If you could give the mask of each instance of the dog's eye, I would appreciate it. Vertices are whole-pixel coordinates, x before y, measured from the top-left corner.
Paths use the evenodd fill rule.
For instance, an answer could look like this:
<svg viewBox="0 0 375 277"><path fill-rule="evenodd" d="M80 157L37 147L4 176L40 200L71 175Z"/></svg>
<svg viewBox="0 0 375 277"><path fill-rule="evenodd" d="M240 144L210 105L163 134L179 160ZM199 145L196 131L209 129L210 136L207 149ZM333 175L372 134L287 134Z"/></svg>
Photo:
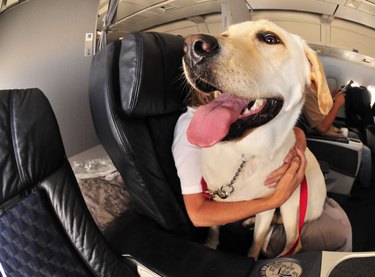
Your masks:
<svg viewBox="0 0 375 277"><path fill-rule="evenodd" d="M279 37L276 35L272 33L261 33L263 34L259 34L260 39L262 40L266 43L271 45L278 44L281 42Z"/></svg>

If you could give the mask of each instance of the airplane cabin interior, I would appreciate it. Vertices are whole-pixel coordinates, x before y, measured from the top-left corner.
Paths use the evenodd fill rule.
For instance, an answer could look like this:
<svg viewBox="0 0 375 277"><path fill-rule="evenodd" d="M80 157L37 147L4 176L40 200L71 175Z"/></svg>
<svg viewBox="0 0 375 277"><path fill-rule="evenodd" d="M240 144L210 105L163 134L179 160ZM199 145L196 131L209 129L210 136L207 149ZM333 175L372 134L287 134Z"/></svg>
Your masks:
<svg viewBox="0 0 375 277"><path fill-rule="evenodd" d="M375 223L375 0L369 0L146 0L86 0L80 1L0 0L0 277L19 276L243 276L331 276L375 276L375 239L373 233ZM218 250L204 246L210 228L194 226L186 209L172 150L175 127L181 115L188 110L187 104L192 90L184 76L182 61L187 52L185 37L202 33L216 38L235 23L265 19L300 37L316 52L324 71L330 93L346 90L345 103L338 111L333 124L345 134L337 137L321 134L309 124L303 113L298 122L303 126L307 146L316 158L323 174L328 196L338 203L346 214L351 226L352 251L332 251L324 249L303 250L292 255L271 257L261 254L258 259L247 257L255 227L245 228L241 220L221 226Z"/></svg>

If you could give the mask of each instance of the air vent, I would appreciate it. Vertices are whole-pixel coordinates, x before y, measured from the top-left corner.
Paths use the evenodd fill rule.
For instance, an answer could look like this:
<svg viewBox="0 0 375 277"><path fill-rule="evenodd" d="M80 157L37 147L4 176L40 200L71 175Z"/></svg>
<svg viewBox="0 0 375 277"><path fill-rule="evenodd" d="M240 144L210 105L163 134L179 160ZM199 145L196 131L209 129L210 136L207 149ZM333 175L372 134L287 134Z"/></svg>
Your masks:
<svg viewBox="0 0 375 277"><path fill-rule="evenodd" d="M167 4L162 6L159 8L166 10L164 11L168 11L174 9L175 9L175 7L169 4Z"/></svg>
<svg viewBox="0 0 375 277"><path fill-rule="evenodd" d="M361 60L363 61L361 62L367 63L368 64L372 62L365 58Z"/></svg>
<svg viewBox="0 0 375 277"><path fill-rule="evenodd" d="M360 4L363 1L361 0L350 0L344 5L351 8L357 9Z"/></svg>
<svg viewBox="0 0 375 277"><path fill-rule="evenodd" d="M163 5L157 8L157 9L159 13L162 12L164 13L175 9L176 7L173 6L169 4L164 4L166 5Z"/></svg>

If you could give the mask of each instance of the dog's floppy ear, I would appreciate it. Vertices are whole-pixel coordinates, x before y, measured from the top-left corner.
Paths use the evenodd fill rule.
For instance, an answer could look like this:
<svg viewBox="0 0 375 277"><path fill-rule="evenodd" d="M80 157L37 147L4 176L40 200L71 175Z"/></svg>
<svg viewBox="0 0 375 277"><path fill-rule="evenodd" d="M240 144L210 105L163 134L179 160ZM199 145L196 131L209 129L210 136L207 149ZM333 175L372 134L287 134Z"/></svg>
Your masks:
<svg viewBox="0 0 375 277"><path fill-rule="evenodd" d="M329 112L333 104L332 97L328 85L323 67L320 61L316 52L306 45L305 46L305 53L308 60L310 64L310 72L311 70L310 77L311 82L310 85L310 89L313 93L317 93L317 97L320 111L325 115Z"/></svg>

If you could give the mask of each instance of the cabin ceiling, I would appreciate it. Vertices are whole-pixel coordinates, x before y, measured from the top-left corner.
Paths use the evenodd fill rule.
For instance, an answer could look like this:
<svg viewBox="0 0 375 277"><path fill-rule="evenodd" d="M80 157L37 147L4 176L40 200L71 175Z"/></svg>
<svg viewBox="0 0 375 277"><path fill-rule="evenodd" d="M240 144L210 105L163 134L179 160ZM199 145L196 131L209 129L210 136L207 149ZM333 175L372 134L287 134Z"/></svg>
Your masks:
<svg viewBox="0 0 375 277"><path fill-rule="evenodd" d="M162 24L186 18L193 18L197 16L215 13L220 13L222 0L169 0L165 1L159 0L120 0L116 20L111 29L114 32L121 29L121 32L127 32L143 30ZM361 24L375 29L375 0L282 0L246 0L250 9L257 10L283 10L300 11L332 16ZM101 30L102 26L102 20L107 10L108 0L100 0L98 12L98 29Z"/></svg>
<svg viewBox="0 0 375 277"><path fill-rule="evenodd" d="M157 26L185 19L193 22L199 24L201 20L205 20L205 15L220 14L223 0L120 0L115 21L110 27L110 31L107 35L107 40L112 41L133 31L138 31L150 29ZM317 15L321 15L328 23L336 18L356 23L369 28L375 30L375 0L282 0L245 0L250 11L258 12L285 11L291 11L311 13ZM375 57L366 56L347 50L312 44L311 46L317 50L322 55L332 56L338 58L362 64L363 65L375 68ZM108 0L100 0L98 11L98 30L102 30L103 18L107 11Z"/></svg>
<svg viewBox="0 0 375 277"><path fill-rule="evenodd" d="M111 30L115 32L119 30L126 33L127 32L143 30L163 24L183 19L207 14L218 13L221 11L221 0L169 0L165 1L157 0L120 0L117 12L117 17L111 28ZM102 20L107 11L108 0L101 0L99 6L99 12L98 29L101 30Z"/></svg>
<svg viewBox="0 0 375 277"><path fill-rule="evenodd" d="M130 32L135 31L146 30L161 25L186 19L197 24L206 19L205 15L220 14L223 0L119 0L119 4L116 16L115 22L110 26L110 30L107 36L108 41L112 41ZM310 13L324 17L329 21L336 18L354 22L375 30L375 0L278 0L242 0L247 3L250 11L261 11L265 12L278 11L293 11ZM375 68L375 56L368 57L352 51L334 48L326 45L312 45L320 54L331 56L361 63L361 64ZM108 0L99 0L98 13L97 29L101 31L103 23L103 18L107 12ZM27 0L0 0L0 13L4 12Z"/></svg>

